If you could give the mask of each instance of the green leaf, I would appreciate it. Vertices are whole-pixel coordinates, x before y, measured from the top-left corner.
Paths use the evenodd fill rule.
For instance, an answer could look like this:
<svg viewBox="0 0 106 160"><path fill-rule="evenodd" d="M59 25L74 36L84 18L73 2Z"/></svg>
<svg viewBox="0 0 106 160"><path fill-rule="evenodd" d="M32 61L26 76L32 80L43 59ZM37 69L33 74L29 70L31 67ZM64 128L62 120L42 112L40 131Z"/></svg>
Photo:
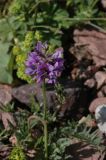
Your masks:
<svg viewBox="0 0 106 160"><path fill-rule="evenodd" d="M10 25L8 20L6 19L0 19L0 36L2 41L6 41L7 39L7 41L12 40L13 36L13 31Z"/></svg>
<svg viewBox="0 0 106 160"><path fill-rule="evenodd" d="M69 27L71 22L69 18L69 15L67 11L62 9L58 9L54 15L54 20L57 21L59 28L64 27L64 28L68 28Z"/></svg>
<svg viewBox="0 0 106 160"><path fill-rule="evenodd" d="M7 53L9 49L10 44L8 43L4 43L0 42L0 68L3 67L7 67L9 60L9 55Z"/></svg>
<svg viewBox="0 0 106 160"><path fill-rule="evenodd" d="M0 68L0 82L11 84L12 82L12 77L10 73L5 69L7 68L1 67Z"/></svg>
<svg viewBox="0 0 106 160"><path fill-rule="evenodd" d="M5 83L9 83L9 85L12 81L12 77L8 70L8 66L10 58L9 53L8 55L9 46L10 48L10 43L2 43L0 40L0 82Z"/></svg>

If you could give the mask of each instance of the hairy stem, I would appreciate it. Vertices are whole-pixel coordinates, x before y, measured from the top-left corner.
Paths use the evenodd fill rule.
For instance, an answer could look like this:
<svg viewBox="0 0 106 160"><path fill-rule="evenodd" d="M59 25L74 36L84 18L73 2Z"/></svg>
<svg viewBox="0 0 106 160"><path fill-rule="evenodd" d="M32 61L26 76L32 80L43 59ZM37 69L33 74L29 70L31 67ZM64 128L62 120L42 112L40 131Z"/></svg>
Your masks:
<svg viewBox="0 0 106 160"><path fill-rule="evenodd" d="M44 110L44 121L47 123L44 123L44 141L45 155L45 160L48 160L48 132L47 119L47 104L46 91L45 81L44 80L42 88L43 94Z"/></svg>

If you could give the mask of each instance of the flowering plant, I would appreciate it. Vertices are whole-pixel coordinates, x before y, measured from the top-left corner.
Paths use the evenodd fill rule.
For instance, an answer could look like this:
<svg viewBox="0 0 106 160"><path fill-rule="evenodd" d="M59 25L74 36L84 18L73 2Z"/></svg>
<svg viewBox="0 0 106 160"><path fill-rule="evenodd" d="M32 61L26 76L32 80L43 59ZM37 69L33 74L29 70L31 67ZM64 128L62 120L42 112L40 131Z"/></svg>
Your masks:
<svg viewBox="0 0 106 160"><path fill-rule="evenodd" d="M45 83L55 84L63 69L64 60L63 59L63 49L61 48L56 49L54 53L53 54L49 53L49 48L47 43L43 43L40 41L39 40L33 51L29 53L28 57L25 63L26 68L25 73L30 76L31 76L33 80L36 80L36 82L41 84L42 86L42 90L44 102L44 117L43 121L41 120L43 122L44 130L44 140L45 156L45 160L48 160L48 125L47 120L48 122L47 113L47 105L46 92L46 88Z"/></svg>

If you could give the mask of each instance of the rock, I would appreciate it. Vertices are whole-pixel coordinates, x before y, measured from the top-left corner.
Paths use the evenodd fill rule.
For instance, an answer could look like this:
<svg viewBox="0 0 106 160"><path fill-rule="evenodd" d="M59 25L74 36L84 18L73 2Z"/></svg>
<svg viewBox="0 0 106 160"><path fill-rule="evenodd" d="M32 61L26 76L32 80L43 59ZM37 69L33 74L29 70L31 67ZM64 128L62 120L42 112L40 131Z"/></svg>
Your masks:
<svg viewBox="0 0 106 160"><path fill-rule="evenodd" d="M102 151L100 151L98 150L94 148L95 147L87 144L88 143L82 142L80 141L76 139L76 141L74 138L70 147L71 160L104 160L105 154L104 148Z"/></svg>
<svg viewBox="0 0 106 160"><path fill-rule="evenodd" d="M8 85L4 85L0 84L0 110L1 108L0 115L0 120L1 120L3 124L5 129L8 130L9 130L9 123L10 123L14 126L16 126L16 124L12 115L12 113L4 112L6 105L10 103L12 99L12 87Z"/></svg>
<svg viewBox="0 0 106 160"><path fill-rule="evenodd" d="M105 97L106 95L106 85L104 85L101 90L102 90L102 91Z"/></svg>
<svg viewBox="0 0 106 160"><path fill-rule="evenodd" d="M97 83L97 89L99 89L102 85L106 83L106 73L102 71L99 71L95 73L95 76L94 76Z"/></svg>
<svg viewBox="0 0 106 160"><path fill-rule="evenodd" d="M11 126L12 124L15 128L16 127L16 123L12 114L13 113L4 112L0 112L0 121L1 119L5 129L7 130L11 129L10 128L9 124L11 123Z"/></svg>
<svg viewBox="0 0 106 160"><path fill-rule="evenodd" d="M104 96L103 92L100 90L97 94L98 99L99 98L103 98Z"/></svg>
<svg viewBox="0 0 106 160"><path fill-rule="evenodd" d="M7 160L7 158L9 155L11 150L11 146L3 145L5 144L0 144L0 159L3 160Z"/></svg>
<svg viewBox="0 0 106 160"><path fill-rule="evenodd" d="M74 48L74 49L73 53L71 49L71 53L75 55L78 60L81 60L82 58L93 59L94 64L96 64L96 66L105 66L106 64L106 44L105 46L106 42L106 33L104 33L94 30L95 29L90 30L86 29L80 30L76 29L74 32L74 41L76 42Z"/></svg>
<svg viewBox="0 0 106 160"><path fill-rule="evenodd" d="M97 94L98 97L106 97L106 85L103 85L100 89Z"/></svg>
<svg viewBox="0 0 106 160"><path fill-rule="evenodd" d="M4 85L0 84L0 106L2 107L6 105L11 102L12 98L12 87L8 85Z"/></svg>
<svg viewBox="0 0 106 160"><path fill-rule="evenodd" d="M106 0L101 0L102 7L103 7L106 12Z"/></svg>
<svg viewBox="0 0 106 160"><path fill-rule="evenodd" d="M87 79L84 83L84 85L89 86L87 87L92 88L96 86L96 82L95 79L91 78L92 79Z"/></svg>
<svg viewBox="0 0 106 160"><path fill-rule="evenodd" d="M34 98L37 100L42 101L42 99L41 88L39 86L32 84L25 84L27 85L23 85L19 87L15 88L12 89L12 96L18 100L18 101L27 105L30 105L33 97ZM36 95L38 96L35 96Z"/></svg>
<svg viewBox="0 0 106 160"><path fill-rule="evenodd" d="M92 101L89 107L89 111L92 113L95 113L96 108L101 105L105 105L104 104L106 105L106 97L100 97L102 98L97 98Z"/></svg>
<svg viewBox="0 0 106 160"><path fill-rule="evenodd" d="M55 90L51 89L47 89L46 96L47 94L47 104L49 109L53 111L58 111L60 115L60 117L62 117L66 114L70 114L70 110L71 112L74 108L76 110L80 108L80 106L85 108L87 102L86 89L84 89L80 86L79 85L72 82L71 81L69 87L67 87L65 86L64 92L66 96L66 100L65 100L64 104L60 105L59 104L57 97L55 93ZM18 100L19 102L23 103L28 106L32 105L31 104L31 97L33 96L35 100L35 104L37 102L39 102L42 107L43 102L43 98L41 88L33 84L32 85L28 84L20 87L15 88L12 90L12 94L14 98Z"/></svg>
<svg viewBox="0 0 106 160"><path fill-rule="evenodd" d="M95 110L95 116L97 124L99 128L102 133L106 134L106 104L104 104L97 106L97 108Z"/></svg>

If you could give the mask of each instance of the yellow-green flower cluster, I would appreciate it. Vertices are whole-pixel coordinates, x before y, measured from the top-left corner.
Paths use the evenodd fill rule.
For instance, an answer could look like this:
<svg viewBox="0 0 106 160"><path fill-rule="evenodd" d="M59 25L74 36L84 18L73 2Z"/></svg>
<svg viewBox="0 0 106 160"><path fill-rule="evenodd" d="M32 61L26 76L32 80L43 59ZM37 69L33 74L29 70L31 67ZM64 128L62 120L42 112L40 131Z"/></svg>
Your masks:
<svg viewBox="0 0 106 160"><path fill-rule="evenodd" d="M26 157L23 151L22 147L18 146L14 146L14 148L13 148L9 157L9 160L26 160Z"/></svg>
<svg viewBox="0 0 106 160"><path fill-rule="evenodd" d="M14 45L12 49L13 55L18 55L21 51L20 47L16 45Z"/></svg>
<svg viewBox="0 0 106 160"><path fill-rule="evenodd" d="M23 80L25 80L29 83L31 83L32 82L31 77L25 74L25 63L27 55L23 54L20 54L16 56L17 70L17 76Z"/></svg>
<svg viewBox="0 0 106 160"><path fill-rule="evenodd" d="M41 40L42 38L42 37L39 31L33 32L34 31L31 31L27 32L27 33L25 37L25 40L20 43L19 42L16 38L15 40L15 44L13 48L13 53L16 57L17 74L18 77L23 80L27 81L29 83L33 82L32 81L31 77L25 74L25 62L27 58L28 53L33 49L36 42L37 41ZM51 48L50 49L51 51Z"/></svg>
<svg viewBox="0 0 106 160"><path fill-rule="evenodd" d="M41 41L43 37L42 36L40 32L38 31L36 31L35 34L35 38L37 41Z"/></svg>
<svg viewBox="0 0 106 160"><path fill-rule="evenodd" d="M22 44L22 50L27 51L27 50L30 51L32 46L33 46L34 36L34 32L30 31L28 32L27 33L25 37L25 40Z"/></svg>
<svg viewBox="0 0 106 160"><path fill-rule="evenodd" d="M17 39L17 41L15 41L15 44L13 48L13 53L16 57L17 74L17 76L23 80L25 80L29 83L33 82L32 81L30 77L31 76L26 75L25 72L25 63L27 56L27 55L31 49L33 45L34 39L34 34L36 33L34 33L30 31L29 33L28 31L25 37L25 40L23 42L19 43Z"/></svg>

